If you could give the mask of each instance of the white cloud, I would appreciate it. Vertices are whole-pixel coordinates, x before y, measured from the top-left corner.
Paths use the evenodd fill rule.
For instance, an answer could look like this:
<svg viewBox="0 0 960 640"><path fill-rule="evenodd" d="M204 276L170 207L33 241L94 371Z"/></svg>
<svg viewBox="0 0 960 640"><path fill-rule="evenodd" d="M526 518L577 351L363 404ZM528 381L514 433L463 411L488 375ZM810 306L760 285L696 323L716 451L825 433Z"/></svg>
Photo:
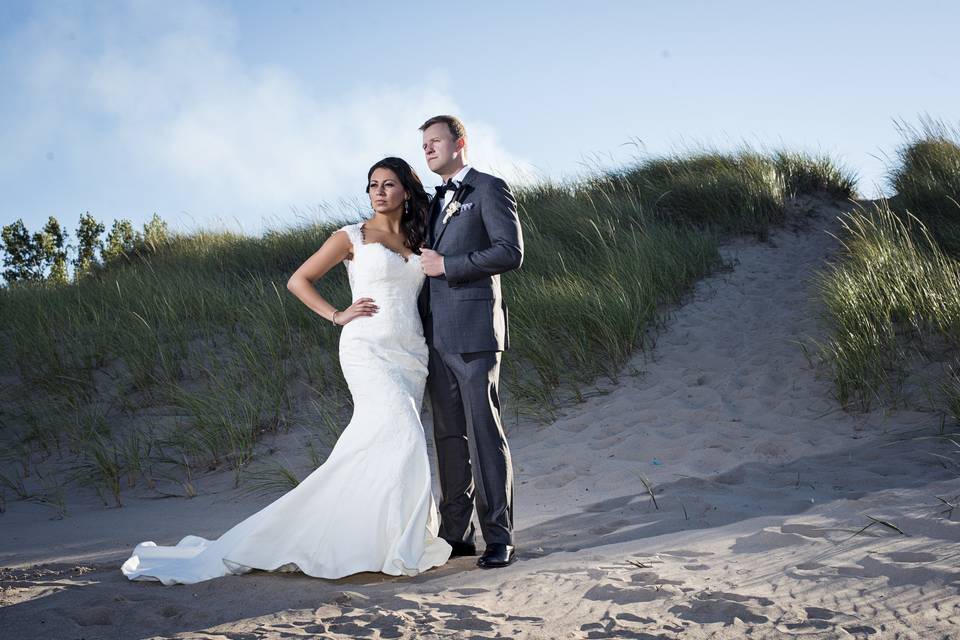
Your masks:
<svg viewBox="0 0 960 640"><path fill-rule="evenodd" d="M204 224L216 215L239 219L247 231L259 231L261 218L329 201L361 195L367 167L385 155L398 155L412 162L427 185L436 182L421 159L419 123L438 112L463 114L470 135L472 164L514 179L532 170L528 162L511 154L498 142L495 129L481 120L476 121L442 87L442 79L417 86L372 87L348 94L334 86L325 87L323 96L309 90L304 81L285 68L250 64L237 53L238 26L228 9L217 4L178 3L175 11L156 3L98 5L92 11L70 10L64 4L43 9L5 48L18 51L16 81L21 91L18 133L5 136L7 148L36 149L57 145L72 171L84 171L92 195L127 180L127 191L136 193L137 181L144 181L144 197L161 191ZM126 202L129 208L145 212L155 210L157 202Z"/></svg>

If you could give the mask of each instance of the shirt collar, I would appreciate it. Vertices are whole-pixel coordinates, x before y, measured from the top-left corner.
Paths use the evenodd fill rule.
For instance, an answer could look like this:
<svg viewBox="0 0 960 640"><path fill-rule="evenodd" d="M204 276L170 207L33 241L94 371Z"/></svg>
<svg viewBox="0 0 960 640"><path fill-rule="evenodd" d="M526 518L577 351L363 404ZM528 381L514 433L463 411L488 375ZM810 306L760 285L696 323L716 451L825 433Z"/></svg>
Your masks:
<svg viewBox="0 0 960 640"><path fill-rule="evenodd" d="M468 164L463 167L453 177L452 175L451 180L459 183L462 182L465 177L471 168Z"/></svg>

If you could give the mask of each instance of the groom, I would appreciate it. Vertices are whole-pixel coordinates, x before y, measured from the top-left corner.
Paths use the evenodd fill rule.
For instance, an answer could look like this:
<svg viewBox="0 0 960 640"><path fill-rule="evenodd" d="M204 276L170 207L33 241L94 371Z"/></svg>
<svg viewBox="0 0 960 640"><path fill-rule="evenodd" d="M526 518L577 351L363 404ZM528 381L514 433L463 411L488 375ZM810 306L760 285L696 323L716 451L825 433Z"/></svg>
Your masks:
<svg viewBox="0 0 960 640"><path fill-rule="evenodd" d="M507 306L502 297L499 275L522 265L523 245L515 198L504 181L466 165L467 138L463 123L454 116L442 115L428 119L420 128L427 166L444 180L432 202L427 236L428 248L422 249L421 264L427 277L419 302L429 354L428 390L430 394L442 498L439 507L441 518L440 534L453 548L452 556L476 555L475 530L471 520L475 502L486 548L476 564L484 569L506 566L514 561L513 518L513 476L510 454L501 422L498 386L501 352L508 348Z"/></svg>

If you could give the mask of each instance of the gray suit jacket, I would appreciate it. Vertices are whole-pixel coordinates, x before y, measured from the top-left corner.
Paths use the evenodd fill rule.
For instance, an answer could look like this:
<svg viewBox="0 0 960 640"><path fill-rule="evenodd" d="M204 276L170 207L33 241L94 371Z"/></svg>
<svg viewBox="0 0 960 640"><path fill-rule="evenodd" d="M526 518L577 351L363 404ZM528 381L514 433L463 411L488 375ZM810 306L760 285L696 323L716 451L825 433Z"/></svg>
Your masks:
<svg viewBox="0 0 960 640"><path fill-rule="evenodd" d="M445 275L427 278L420 295L420 310L427 338L437 349L450 353L465 353L483 351L504 351L509 347L508 312L501 290L499 274L520 267L523 255L523 244L515 197L502 179L470 168L453 200L461 202L460 209L443 224L445 212L431 205L431 219L428 223L428 236L432 248L444 256Z"/></svg>

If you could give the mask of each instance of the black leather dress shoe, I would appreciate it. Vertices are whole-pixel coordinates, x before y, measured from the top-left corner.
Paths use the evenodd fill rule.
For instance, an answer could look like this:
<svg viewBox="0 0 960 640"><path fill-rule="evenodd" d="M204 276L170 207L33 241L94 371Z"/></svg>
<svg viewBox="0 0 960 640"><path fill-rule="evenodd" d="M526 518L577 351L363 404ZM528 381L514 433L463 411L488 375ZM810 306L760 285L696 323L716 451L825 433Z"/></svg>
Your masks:
<svg viewBox="0 0 960 640"><path fill-rule="evenodd" d="M452 548L451 558L466 556L475 556L477 552L474 544L457 541L451 541L447 540L448 544L450 544Z"/></svg>
<svg viewBox="0 0 960 640"><path fill-rule="evenodd" d="M503 567L512 563L515 559L515 546L499 543L490 543L481 557L477 561L478 566L485 569Z"/></svg>

